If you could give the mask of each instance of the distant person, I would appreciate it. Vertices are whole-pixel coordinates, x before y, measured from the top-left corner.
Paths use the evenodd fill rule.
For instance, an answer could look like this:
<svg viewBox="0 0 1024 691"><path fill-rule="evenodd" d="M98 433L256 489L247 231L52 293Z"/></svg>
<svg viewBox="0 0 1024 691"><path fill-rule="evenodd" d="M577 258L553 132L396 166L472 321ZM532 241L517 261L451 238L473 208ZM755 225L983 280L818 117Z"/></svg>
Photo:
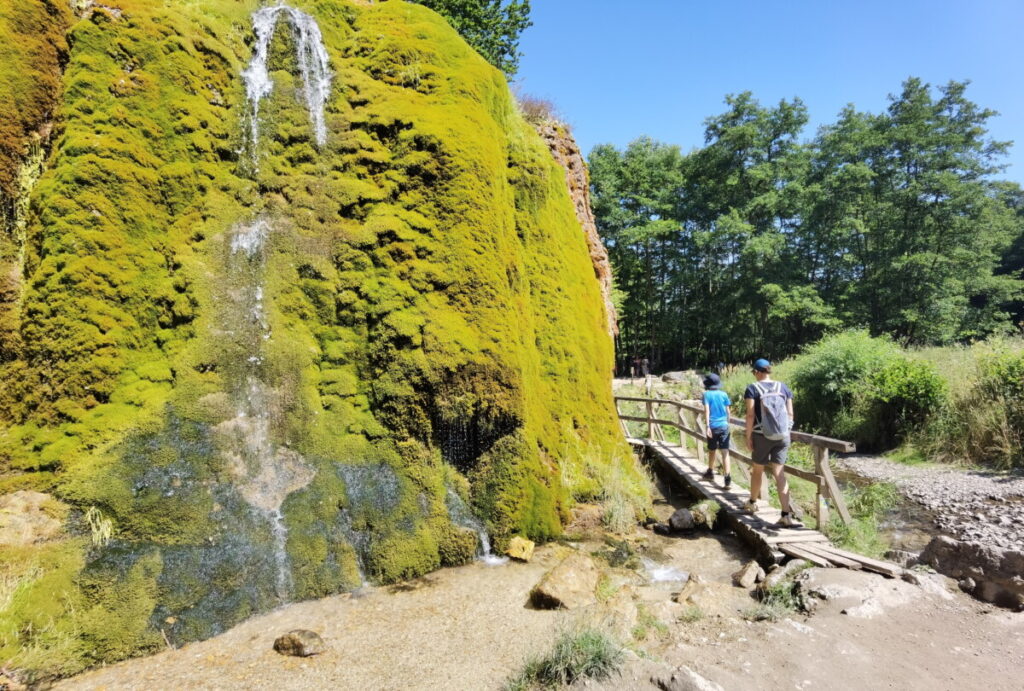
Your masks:
<svg viewBox="0 0 1024 691"><path fill-rule="evenodd" d="M646 377L650 375L650 362L648 358L644 357L641 361L642 374Z"/></svg>
<svg viewBox="0 0 1024 691"><path fill-rule="evenodd" d="M724 473L724 487L728 489L731 485L730 462L730 433L729 422L731 401L727 393L720 390L721 380L717 374L711 373L704 378L705 391L703 395L704 410L707 433L708 467L703 477L707 480L713 481L716 456L719 450L722 455L722 465Z"/></svg>
<svg viewBox="0 0 1024 691"><path fill-rule="evenodd" d="M763 475L766 465L774 477L782 510L782 515L778 525L789 527L801 525L793 515L789 488L784 469L790 444L790 435L793 425L793 394L785 384L771 379L771 363L762 357L754 362L752 372L756 381L747 387L744 396L746 403L746 415L745 428L747 445L751 452L753 463L751 477L750 498L744 508L750 513L756 513Z"/></svg>

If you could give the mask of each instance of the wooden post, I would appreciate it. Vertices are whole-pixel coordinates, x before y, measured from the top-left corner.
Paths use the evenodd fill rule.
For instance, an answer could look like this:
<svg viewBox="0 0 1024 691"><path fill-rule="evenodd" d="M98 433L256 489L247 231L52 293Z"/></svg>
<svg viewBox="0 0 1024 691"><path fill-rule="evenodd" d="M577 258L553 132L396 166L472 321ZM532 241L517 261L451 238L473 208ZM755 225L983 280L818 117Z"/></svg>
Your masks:
<svg viewBox="0 0 1024 691"><path fill-rule="evenodd" d="M680 430L680 443L683 451L687 451L689 444L689 435L684 432L685 431ZM682 427L686 427L685 409L681 406L677 406L677 415L679 423Z"/></svg>
<svg viewBox="0 0 1024 691"><path fill-rule="evenodd" d="M844 499L830 468L829 461L829 454L828 449L821 447L815 447L816 471L822 476L830 498L844 523L849 524L852 520Z"/></svg>
<svg viewBox="0 0 1024 691"><path fill-rule="evenodd" d="M648 424L647 438L653 440L654 438L653 407L653 403L648 400L645 404L646 408L647 426Z"/></svg>
<svg viewBox="0 0 1024 691"><path fill-rule="evenodd" d="M705 463L705 441L706 433L704 430L704 423L703 416L695 412L692 413L694 422L693 429L699 434L695 441L698 460L703 464Z"/></svg>
<svg viewBox="0 0 1024 691"><path fill-rule="evenodd" d="M821 469L823 457L827 456L827 449L814 444L812 448L814 460L814 471L818 478L816 497L816 516L819 530L823 530L829 520L829 513L828 502L829 490Z"/></svg>

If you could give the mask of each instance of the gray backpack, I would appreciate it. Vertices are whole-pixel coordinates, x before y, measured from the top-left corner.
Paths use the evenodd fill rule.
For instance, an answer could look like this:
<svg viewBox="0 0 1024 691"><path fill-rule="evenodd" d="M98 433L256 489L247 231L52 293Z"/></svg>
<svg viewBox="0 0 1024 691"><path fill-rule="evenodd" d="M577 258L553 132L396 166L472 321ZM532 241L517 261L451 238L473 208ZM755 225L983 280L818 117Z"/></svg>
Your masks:
<svg viewBox="0 0 1024 691"><path fill-rule="evenodd" d="M782 382L755 382L754 387L759 391L761 406L761 420L760 427L762 435L768 440L783 440L789 437L791 424L788 412L786 396L784 392Z"/></svg>

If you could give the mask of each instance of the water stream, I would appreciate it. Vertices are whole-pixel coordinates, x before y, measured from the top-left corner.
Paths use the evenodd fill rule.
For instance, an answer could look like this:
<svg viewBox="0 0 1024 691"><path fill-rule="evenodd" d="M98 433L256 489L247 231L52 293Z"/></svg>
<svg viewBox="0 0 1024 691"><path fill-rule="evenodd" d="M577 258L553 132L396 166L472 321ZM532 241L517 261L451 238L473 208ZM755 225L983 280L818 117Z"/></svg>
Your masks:
<svg viewBox="0 0 1024 691"><path fill-rule="evenodd" d="M325 106L330 93L332 78L328 56L319 26L313 17L301 11L283 4L257 10L253 15L253 28L256 35L256 43L251 60L242 73L250 109L250 142L253 160L255 161L259 134L260 102L272 92L274 85L267 66L271 41L282 17L290 24L295 40L297 65L302 79L304 97L317 144L322 146L326 140Z"/></svg>
<svg viewBox="0 0 1024 691"><path fill-rule="evenodd" d="M451 520L455 524L476 531L478 538L477 559L490 566L502 565L508 562L508 557L504 557L493 554L488 532L483 524L471 511L460 496L449 487L446 496L446 503Z"/></svg>

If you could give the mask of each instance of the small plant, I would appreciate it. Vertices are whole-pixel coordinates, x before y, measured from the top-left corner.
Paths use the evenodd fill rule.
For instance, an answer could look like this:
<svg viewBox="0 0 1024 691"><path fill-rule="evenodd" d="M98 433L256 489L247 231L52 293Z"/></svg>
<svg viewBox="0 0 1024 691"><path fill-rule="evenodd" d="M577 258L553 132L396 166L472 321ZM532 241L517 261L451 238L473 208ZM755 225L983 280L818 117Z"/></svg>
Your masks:
<svg viewBox="0 0 1024 691"><path fill-rule="evenodd" d="M799 599L795 592L795 582L788 579L762 592L760 596L760 602L752 607L746 609L741 613L744 618L751 621L778 621L798 611L800 604Z"/></svg>
<svg viewBox="0 0 1024 691"><path fill-rule="evenodd" d="M101 511L97 507L93 506L85 512L85 519L89 526L91 531L92 542L96 546L104 546L108 544L112 536L113 524L112 520L104 517Z"/></svg>
<svg viewBox="0 0 1024 691"><path fill-rule="evenodd" d="M695 505L692 510L695 518L698 522L704 524L709 528L713 527L721 507L716 501L710 500L705 500Z"/></svg>
<svg viewBox="0 0 1024 691"><path fill-rule="evenodd" d="M620 589L620 585L616 583L606 574L602 574L598 582L595 593L599 602L606 602L612 598Z"/></svg>
<svg viewBox="0 0 1024 691"><path fill-rule="evenodd" d="M637 623L632 630L632 635L635 640L640 641L646 640L652 633L661 638L667 636L669 632L668 626L652 614L644 605L640 604L638 607L638 614Z"/></svg>
<svg viewBox="0 0 1024 691"><path fill-rule="evenodd" d="M592 628L582 628L561 633L549 653L529 660L521 671L504 685L505 691L525 691L529 689L569 685L581 679L605 679L619 669L624 659L624 649L605 632Z"/></svg>
<svg viewBox="0 0 1024 691"><path fill-rule="evenodd" d="M683 623L694 623L704 618L704 613L702 609L694 604L685 608L681 614L677 617L677 621Z"/></svg>

